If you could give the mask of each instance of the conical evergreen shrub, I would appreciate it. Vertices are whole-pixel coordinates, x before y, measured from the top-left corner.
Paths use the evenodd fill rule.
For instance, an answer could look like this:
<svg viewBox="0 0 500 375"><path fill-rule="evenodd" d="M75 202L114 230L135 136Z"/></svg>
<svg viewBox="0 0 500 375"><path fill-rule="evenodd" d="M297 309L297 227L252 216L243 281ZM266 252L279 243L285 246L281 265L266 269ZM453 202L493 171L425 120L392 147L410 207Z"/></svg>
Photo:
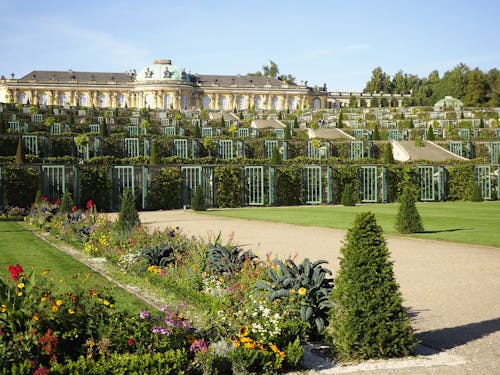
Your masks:
<svg viewBox="0 0 500 375"><path fill-rule="evenodd" d="M198 186L191 200L191 208L195 211L206 211L205 196L204 198L203 189L199 186Z"/></svg>
<svg viewBox="0 0 500 375"><path fill-rule="evenodd" d="M140 221L136 207L134 195L131 189L125 189L123 193L120 212L118 220L116 224L117 229L123 231L129 231L135 226L139 225Z"/></svg>
<svg viewBox="0 0 500 375"><path fill-rule="evenodd" d="M471 196L470 200L473 202L479 202L483 201L483 198L480 186L476 183L474 183L472 189Z"/></svg>
<svg viewBox="0 0 500 375"><path fill-rule="evenodd" d="M15 164L22 164L25 162L24 155L24 150L21 137L19 137L18 143L16 151L15 162Z"/></svg>
<svg viewBox="0 0 500 375"><path fill-rule="evenodd" d="M60 211L63 212L68 213L72 211L73 203L72 197L70 192L65 192L61 198L61 202L59 208Z"/></svg>
<svg viewBox="0 0 500 375"><path fill-rule="evenodd" d="M424 230L421 218L418 212L416 205L415 192L410 187L405 187L400 197L400 204L398 213L396 217L396 222L395 227L400 233L405 234L423 232Z"/></svg>
<svg viewBox="0 0 500 375"><path fill-rule="evenodd" d="M392 263L389 258L389 251L382 233L381 227L377 225L374 214L367 212L363 212L356 216L353 227L347 233L345 243L341 250L340 268L334 282L335 287L331 295L332 306L329 316L329 326L327 330L327 340L331 344L336 358L342 361L352 361L379 358L399 357L409 355L416 343L406 309L402 305L403 300L395 278Z"/></svg>
<svg viewBox="0 0 500 375"><path fill-rule="evenodd" d="M394 164L395 162L392 150L392 147L390 143L387 143L384 148L383 155L383 163L386 164Z"/></svg>
<svg viewBox="0 0 500 375"><path fill-rule="evenodd" d="M341 204L345 206L354 206L355 204L355 199L353 194L352 185L350 184L346 184L342 193L341 200Z"/></svg>

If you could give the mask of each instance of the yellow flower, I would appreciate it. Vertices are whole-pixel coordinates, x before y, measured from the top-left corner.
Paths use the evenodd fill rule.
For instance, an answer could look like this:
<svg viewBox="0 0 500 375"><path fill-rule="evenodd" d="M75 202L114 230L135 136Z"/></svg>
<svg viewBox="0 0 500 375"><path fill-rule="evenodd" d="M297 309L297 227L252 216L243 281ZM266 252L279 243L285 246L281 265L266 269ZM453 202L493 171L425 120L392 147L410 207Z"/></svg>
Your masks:
<svg viewBox="0 0 500 375"><path fill-rule="evenodd" d="M48 269L44 269L42 272L43 275L45 275L49 273L49 270Z"/></svg>
<svg viewBox="0 0 500 375"><path fill-rule="evenodd" d="M109 308L113 310L115 307L115 305L114 304L110 304L109 307Z"/></svg>
<svg viewBox="0 0 500 375"><path fill-rule="evenodd" d="M104 300L103 303L105 306L109 306L110 304L111 303L107 300Z"/></svg>
<svg viewBox="0 0 500 375"><path fill-rule="evenodd" d="M290 302L294 302L295 300L295 299L293 296L291 299L290 297Z"/></svg>
<svg viewBox="0 0 500 375"><path fill-rule="evenodd" d="M222 283L224 283L225 280L224 277L220 276L219 275L218 280Z"/></svg>
<svg viewBox="0 0 500 375"><path fill-rule="evenodd" d="M40 301L41 303L42 301L42 303L46 301L46 297L42 297Z"/></svg>
<svg viewBox="0 0 500 375"><path fill-rule="evenodd" d="M252 342L248 342L247 344L246 342L244 347L247 349L251 349L255 348L255 344Z"/></svg>
<svg viewBox="0 0 500 375"><path fill-rule="evenodd" d="M299 295L304 296L307 294L307 289L303 287L301 287L300 289L299 287L298 293Z"/></svg>
<svg viewBox="0 0 500 375"><path fill-rule="evenodd" d="M7 309L6 305L2 304L0 308L0 312L5 313L7 312Z"/></svg>
<svg viewBox="0 0 500 375"><path fill-rule="evenodd" d="M248 326L244 325L240 327L239 335L244 337L248 335Z"/></svg>
<svg viewBox="0 0 500 375"><path fill-rule="evenodd" d="M251 338L244 336L245 337L241 337L240 340L243 343L249 343L253 341Z"/></svg>
<svg viewBox="0 0 500 375"><path fill-rule="evenodd" d="M89 278L93 276L92 275L91 273L87 273L85 276L87 277L85 278Z"/></svg>
<svg viewBox="0 0 500 375"><path fill-rule="evenodd" d="M293 295L294 293L295 295L295 290L293 289L292 289L288 292Z"/></svg>
<svg viewBox="0 0 500 375"><path fill-rule="evenodd" d="M68 308L68 312L71 316L71 314L74 314L74 310L70 308L69 310Z"/></svg>
<svg viewBox="0 0 500 375"><path fill-rule="evenodd" d="M61 301L63 300L57 300L56 303L57 306L61 306L63 302Z"/></svg>
<svg viewBox="0 0 500 375"><path fill-rule="evenodd" d="M58 308L58 306L54 305L53 305L51 309L53 313L54 312L57 312Z"/></svg>
<svg viewBox="0 0 500 375"><path fill-rule="evenodd" d="M280 351L278 347L274 344L269 344L269 345L271 349L274 353L279 353Z"/></svg>
<svg viewBox="0 0 500 375"><path fill-rule="evenodd" d="M21 296L24 294L22 292L17 292L19 293L16 295Z"/></svg>
<svg viewBox="0 0 500 375"><path fill-rule="evenodd" d="M240 342L238 341L233 341L233 346L237 348L238 347L240 346Z"/></svg>
<svg viewBox="0 0 500 375"><path fill-rule="evenodd" d="M32 321L37 322L39 319L40 318L36 315L33 315L32 320Z"/></svg>
<svg viewBox="0 0 500 375"><path fill-rule="evenodd" d="M24 288L25 284L22 282L17 285L18 289L20 289Z"/></svg>
<svg viewBox="0 0 500 375"><path fill-rule="evenodd" d="M88 339L88 340L87 342L89 347L92 348L94 345L95 347L95 341L92 339Z"/></svg>

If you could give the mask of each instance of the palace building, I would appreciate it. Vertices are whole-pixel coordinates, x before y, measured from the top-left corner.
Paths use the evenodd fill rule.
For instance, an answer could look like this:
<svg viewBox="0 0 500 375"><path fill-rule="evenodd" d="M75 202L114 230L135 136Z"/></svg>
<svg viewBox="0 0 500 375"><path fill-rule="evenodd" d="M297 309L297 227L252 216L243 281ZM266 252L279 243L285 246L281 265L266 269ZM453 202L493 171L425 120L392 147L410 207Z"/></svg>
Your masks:
<svg viewBox="0 0 500 375"><path fill-rule="evenodd" d="M138 72L134 71L122 73L87 72L65 71L33 71L19 79L0 77L0 102L30 104L91 107L116 107L187 110L192 109L220 110L227 111L248 109L252 108L266 110L291 110L307 108L328 108L326 87L309 87L305 84L293 85L275 78L265 76L219 75L187 74L185 70L172 64L171 60L157 60Z"/></svg>

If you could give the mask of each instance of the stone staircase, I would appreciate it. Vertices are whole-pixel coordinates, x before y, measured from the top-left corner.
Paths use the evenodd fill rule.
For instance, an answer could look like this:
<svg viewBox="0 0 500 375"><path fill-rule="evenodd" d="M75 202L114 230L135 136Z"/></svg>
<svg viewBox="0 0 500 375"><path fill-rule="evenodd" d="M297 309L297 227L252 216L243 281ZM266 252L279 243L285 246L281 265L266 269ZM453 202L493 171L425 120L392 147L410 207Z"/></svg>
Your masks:
<svg viewBox="0 0 500 375"><path fill-rule="evenodd" d="M329 139L341 138L353 140L354 138L341 130L336 128L321 128L315 131L314 130L315 137Z"/></svg>
<svg viewBox="0 0 500 375"><path fill-rule="evenodd" d="M395 143L405 150L408 153L410 161L421 160L437 161L452 160L468 160L453 154L429 141L423 141L423 147L416 147L414 141L399 141Z"/></svg>

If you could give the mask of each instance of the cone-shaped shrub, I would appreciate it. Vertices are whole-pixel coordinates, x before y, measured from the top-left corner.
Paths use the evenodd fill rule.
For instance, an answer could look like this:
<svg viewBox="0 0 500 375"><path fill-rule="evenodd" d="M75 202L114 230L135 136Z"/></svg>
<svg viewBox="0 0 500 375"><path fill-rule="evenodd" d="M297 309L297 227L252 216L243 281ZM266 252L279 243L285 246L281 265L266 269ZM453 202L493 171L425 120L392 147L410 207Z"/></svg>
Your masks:
<svg viewBox="0 0 500 375"><path fill-rule="evenodd" d="M392 150L392 147L390 143L387 143L384 148L383 157L383 162L386 164L394 164L395 162Z"/></svg>
<svg viewBox="0 0 500 375"><path fill-rule="evenodd" d="M375 216L369 212L363 212L356 216L353 227L347 233L345 243L341 250L340 268L334 282L335 287L331 295L332 307L330 311L327 338L332 346L335 355L339 360L346 361L406 356L410 354L416 342L414 338L407 311L402 305L402 297L395 279L392 264L389 258L389 252L380 226L376 223Z"/></svg>
<svg viewBox="0 0 500 375"><path fill-rule="evenodd" d="M118 220L116 224L118 230L125 231L129 231L135 226L140 224L140 221L136 207L134 195L131 189L125 189L123 193L120 212Z"/></svg>
<svg viewBox="0 0 500 375"><path fill-rule="evenodd" d="M483 199L480 187L479 186L477 183L474 183L472 189L471 196L470 200L473 202L479 202L483 201Z"/></svg>
<svg viewBox="0 0 500 375"><path fill-rule="evenodd" d="M355 204L355 200L354 198L351 184L346 184L342 193L341 200L341 204L345 206L354 206Z"/></svg>
<svg viewBox="0 0 500 375"><path fill-rule="evenodd" d="M18 142L18 143L16 151L15 162L15 164L23 164L24 162L24 151L22 141L20 136Z"/></svg>
<svg viewBox="0 0 500 375"><path fill-rule="evenodd" d="M203 189L199 186L198 186L192 198L191 203L191 208L196 211L206 211L205 196L204 198Z"/></svg>
<svg viewBox="0 0 500 375"><path fill-rule="evenodd" d="M61 202L59 208L61 212L63 212L68 213L72 211L73 203L72 197L70 192L65 192L62 197L61 200Z"/></svg>
<svg viewBox="0 0 500 375"><path fill-rule="evenodd" d="M398 213L396 217L396 222L395 227L400 233L405 234L423 232L424 230L421 218L418 212L416 205L415 192L410 187L405 187L400 197L400 204Z"/></svg>

